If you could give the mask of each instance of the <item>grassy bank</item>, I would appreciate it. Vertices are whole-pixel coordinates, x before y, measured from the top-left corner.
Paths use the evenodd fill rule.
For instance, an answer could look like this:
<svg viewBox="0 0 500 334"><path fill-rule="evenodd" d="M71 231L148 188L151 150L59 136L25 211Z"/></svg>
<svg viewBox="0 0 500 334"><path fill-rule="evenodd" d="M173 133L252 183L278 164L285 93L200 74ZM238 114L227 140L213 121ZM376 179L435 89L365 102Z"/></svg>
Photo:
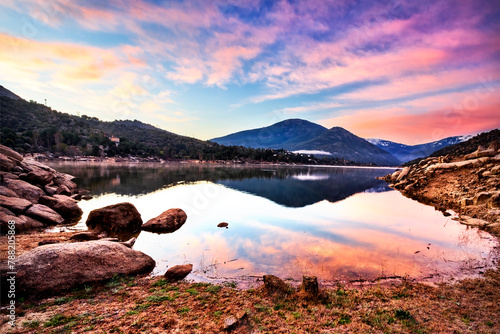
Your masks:
<svg viewBox="0 0 500 334"><path fill-rule="evenodd" d="M117 277L100 286L88 286L63 295L39 300L19 300L17 312L17 327L12 328L4 321L0 331L10 333L218 333L224 330L225 322L232 317L240 319L233 333L434 333L500 333L500 288L500 271L487 271L484 279L465 280L455 285L442 285L435 287L404 282L391 286L374 286L354 289L339 285L335 288L327 290L322 299L315 301L302 299L297 292L286 298L276 298L268 295L263 287L240 291L234 283L215 285L203 283L168 283L162 278L141 278Z"/></svg>

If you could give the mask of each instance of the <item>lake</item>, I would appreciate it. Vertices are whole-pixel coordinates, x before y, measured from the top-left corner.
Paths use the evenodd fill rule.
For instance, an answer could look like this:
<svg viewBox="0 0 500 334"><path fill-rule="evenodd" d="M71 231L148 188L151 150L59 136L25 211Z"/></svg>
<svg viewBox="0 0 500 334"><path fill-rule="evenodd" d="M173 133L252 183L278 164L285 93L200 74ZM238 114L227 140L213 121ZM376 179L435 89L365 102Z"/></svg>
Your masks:
<svg viewBox="0 0 500 334"><path fill-rule="evenodd" d="M136 206L144 222L171 208L182 208L189 216L183 227L173 233L159 234L142 231L133 247L153 257L157 264L152 274L161 276L169 267L179 264L193 263L194 268L188 279L213 282L235 281L248 286L259 276L270 274L300 282L302 275L315 275L325 285L358 280L372 280L382 277L409 276L420 281L441 282L459 278L478 276L488 268L494 268L497 260L498 246L496 239L485 232L462 225L429 206L424 205L403 196L375 177L392 173L395 169L291 166L237 166L175 163L171 164L110 164L109 163L50 163L56 170L74 175L80 188L91 190L94 199L78 202L84 213L80 222L72 226L54 228L50 230L86 230L85 220L91 210L122 202L130 202ZM220 222L228 222L228 228L217 228Z"/></svg>

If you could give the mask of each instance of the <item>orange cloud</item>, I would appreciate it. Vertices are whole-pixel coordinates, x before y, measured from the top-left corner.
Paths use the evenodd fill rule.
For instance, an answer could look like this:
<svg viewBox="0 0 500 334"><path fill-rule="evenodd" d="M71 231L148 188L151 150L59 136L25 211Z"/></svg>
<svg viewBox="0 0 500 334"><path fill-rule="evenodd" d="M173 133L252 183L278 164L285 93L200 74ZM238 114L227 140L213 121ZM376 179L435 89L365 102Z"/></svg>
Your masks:
<svg viewBox="0 0 500 334"><path fill-rule="evenodd" d="M101 79L109 72L125 65L118 54L116 50L104 50L99 48L66 43L54 42L42 42L21 38L15 37L0 33L0 44L5 45L0 51L0 58L4 66L10 65L22 71L30 71L40 74L47 73L53 78L69 80L76 82L94 81Z"/></svg>
<svg viewBox="0 0 500 334"><path fill-rule="evenodd" d="M381 138L409 144L418 144L437 140L451 136L471 134L496 128L500 128L500 118L498 117L500 109L500 98L493 94L498 94L498 87L494 93L490 93L487 99L480 99L472 92L456 96L455 103L451 103L444 108L415 113L405 108L381 109L362 110L348 115L336 117L320 121L326 127L341 126L361 137L368 138Z"/></svg>

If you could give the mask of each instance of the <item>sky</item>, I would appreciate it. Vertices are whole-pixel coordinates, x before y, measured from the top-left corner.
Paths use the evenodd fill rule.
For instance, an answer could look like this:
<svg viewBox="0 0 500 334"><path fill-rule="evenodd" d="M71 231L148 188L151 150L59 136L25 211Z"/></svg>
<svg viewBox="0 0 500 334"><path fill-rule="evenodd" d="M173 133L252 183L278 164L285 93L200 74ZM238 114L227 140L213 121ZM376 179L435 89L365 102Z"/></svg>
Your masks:
<svg viewBox="0 0 500 334"><path fill-rule="evenodd" d="M3 0L0 4L0 84L24 98L44 103L61 112L97 117L102 120L136 119L175 133L203 139L208 139L247 129L262 127L290 118L305 119L327 127L340 126L361 137L385 139L407 144L418 144L456 135L472 134L500 127L500 2L495 0L390 0L382 1L312 0L264 1L244 0L156 1L94 0Z"/></svg>

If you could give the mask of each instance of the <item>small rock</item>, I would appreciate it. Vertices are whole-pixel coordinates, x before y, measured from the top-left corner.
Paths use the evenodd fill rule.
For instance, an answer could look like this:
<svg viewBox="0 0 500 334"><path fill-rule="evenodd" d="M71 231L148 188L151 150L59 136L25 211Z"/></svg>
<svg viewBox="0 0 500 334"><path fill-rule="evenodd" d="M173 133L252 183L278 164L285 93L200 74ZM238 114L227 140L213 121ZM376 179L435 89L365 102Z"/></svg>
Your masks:
<svg viewBox="0 0 500 334"><path fill-rule="evenodd" d="M193 264L188 264L184 265L177 265L172 267L168 269L164 276L167 281L173 282L178 281L183 279L191 272L193 268Z"/></svg>
<svg viewBox="0 0 500 334"><path fill-rule="evenodd" d="M82 232L73 235L68 239L75 241L83 241L98 240L99 238L97 234L93 232Z"/></svg>
<svg viewBox="0 0 500 334"><path fill-rule="evenodd" d="M235 330L238 324L238 319L235 319L237 318L233 316L229 316L225 318L224 323L224 330L226 331L230 331Z"/></svg>
<svg viewBox="0 0 500 334"><path fill-rule="evenodd" d="M51 244L55 244L60 242L59 240L55 239L46 239L41 241L37 244L40 246Z"/></svg>
<svg viewBox="0 0 500 334"><path fill-rule="evenodd" d="M142 226L142 230L159 233L169 233L173 232L177 230L186 222L187 216L185 212L181 209L169 209L160 215L156 217L151 219Z"/></svg>
<svg viewBox="0 0 500 334"><path fill-rule="evenodd" d="M236 329L238 327L247 324L248 326L248 314L242 311L238 313L236 317L232 315L229 316L225 318L224 322L224 326L223 330L226 331L232 331Z"/></svg>
<svg viewBox="0 0 500 334"><path fill-rule="evenodd" d="M491 174L496 175L500 174L500 165L496 165L498 166L494 166L490 171Z"/></svg>
<svg viewBox="0 0 500 334"><path fill-rule="evenodd" d="M396 180L398 182L400 181L407 176L410 171L410 167L404 167L402 171L399 174Z"/></svg>
<svg viewBox="0 0 500 334"><path fill-rule="evenodd" d="M228 223L226 222L222 222L218 224L217 227L222 228L228 228Z"/></svg>
<svg viewBox="0 0 500 334"><path fill-rule="evenodd" d="M490 224L489 223L489 222L482 220L483 219L474 218L467 216L461 216L459 219L460 223L461 223L468 226L477 227L484 227Z"/></svg>
<svg viewBox="0 0 500 334"><path fill-rule="evenodd" d="M487 206L490 208L500 208L500 194L497 193L497 194L492 195L489 200L488 199Z"/></svg>
<svg viewBox="0 0 500 334"><path fill-rule="evenodd" d="M80 194L74 194L70 197L73 199L78 201L82 199L82 195Z"/></svg>
<svg viewBox="0 0 500 334"><path fill-rule="evenodd" d="M480 205L487 202L488 200L491 196L491 194L487 192L481 192L475 195L473 202L473 205Z"/></svg>

